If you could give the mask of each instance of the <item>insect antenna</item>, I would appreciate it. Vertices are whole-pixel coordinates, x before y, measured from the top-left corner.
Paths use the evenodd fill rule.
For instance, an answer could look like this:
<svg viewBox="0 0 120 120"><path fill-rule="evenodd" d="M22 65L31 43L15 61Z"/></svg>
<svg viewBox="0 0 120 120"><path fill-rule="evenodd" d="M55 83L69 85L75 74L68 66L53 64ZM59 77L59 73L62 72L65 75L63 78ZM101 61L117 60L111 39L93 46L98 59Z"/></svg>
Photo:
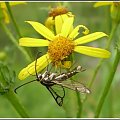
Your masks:
<svg viewBox="0 0 120 120"><path fill-rule="evenodd" d="M31 83L35 81L39 81L39 79L36 67L37 63L37 61L38 55L42 52L38 52L36 56L35 67L35 72L37 79L35 80L30 81L23 84L14 89L14 92L17 93L17 90L23 86L27 84ZM31 75L30 72L29 74Z"/></svg>
<svg viewBox="0 0 120 120"><path fill-rule="evenodd" d="M36 74L35 75L31 74L27 69L27 72L32 76L36 76L38 80L38 76L36 68L37 64L37 60L40 53L43 53L40 51L39 50L35 58L36 62L35 60L35 72ZM32 67L31 65L28 69L31 67Z"/></svg>
<svg viewBox="0 0 120 120"><path fill-rule="evenodd" d="M14 89L14 91L17 95L17 90L23 86L33 82L38 80L33 80L28 82L27 82L21 85Z"/></svg>
<svg viewBox="0 0 120 120"><path fill-rule="evenodd" d="M39 80L39 79L36 67L37 63L38 55L42 52L38 52L36 56L35 67L35 72L37 79L38 82Z"/></svg>
<svg viewBox="0 0 120 120"><path fill-rule="evenodd" d="M26 71L32 76L37 76L32 74L28 71L28 70ZM31 67L32 67L31 65L28 69Z"/></svg>

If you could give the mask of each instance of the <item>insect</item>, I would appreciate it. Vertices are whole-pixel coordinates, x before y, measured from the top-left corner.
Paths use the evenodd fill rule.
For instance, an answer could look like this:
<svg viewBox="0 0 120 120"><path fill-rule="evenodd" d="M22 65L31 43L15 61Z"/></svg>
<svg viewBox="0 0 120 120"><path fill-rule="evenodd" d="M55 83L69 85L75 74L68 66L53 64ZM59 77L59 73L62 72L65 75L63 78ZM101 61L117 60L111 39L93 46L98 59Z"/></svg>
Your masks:
<svg viewBox="0 0 120 120"><path fill-rule="evenodd" d="M36 79L29 82L23 84L19 86L14 90L16 94L17 89L29 83L36 81L40 82L41 84L47 88L47 89L51 94L55 100L58 105L61 106L62 106L64 97L65 97L65 89L63 88L67 88L72 90L77 91L81 93L90 93L90 90L83 85L83 84L75 82L71 83L68 83L67 80L68 79L80 72L84 71L81 66L78 66L73 69L73 70L63 73L61 73L57 75L57 73L53 72L52 74L51 72L47 70L42 74L38 74L36 69L36 65L37 61L36 59L35 65ZM55 86L59 86L61 89L63 93L62 95L58 94L54 89L53 87Z"/></svg>

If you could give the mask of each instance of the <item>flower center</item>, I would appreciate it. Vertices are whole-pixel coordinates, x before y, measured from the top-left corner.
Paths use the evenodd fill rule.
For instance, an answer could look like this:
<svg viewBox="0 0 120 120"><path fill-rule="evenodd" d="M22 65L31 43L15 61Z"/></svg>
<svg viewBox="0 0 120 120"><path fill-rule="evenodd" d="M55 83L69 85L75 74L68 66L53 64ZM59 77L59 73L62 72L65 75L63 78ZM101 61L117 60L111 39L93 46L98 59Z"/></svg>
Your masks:
<svg viewBox="0 0 120 120"><path fill-rule="evenodd" d="M74 42L71 40L67 38L60 36L59 36L54 39L56 40L51 41L48 47L48 53L50 57L50 58L55 65L57 64L65 58L71 54L74 48Z"/></svg>
<svg viewBox="0 0 120 120"><path fill-rule="evenodd" d="M56 16L68 13L68 12L67 8L66 8L59 6L60 7L53 8L49 13L49 17L56 17Z"/></svg>

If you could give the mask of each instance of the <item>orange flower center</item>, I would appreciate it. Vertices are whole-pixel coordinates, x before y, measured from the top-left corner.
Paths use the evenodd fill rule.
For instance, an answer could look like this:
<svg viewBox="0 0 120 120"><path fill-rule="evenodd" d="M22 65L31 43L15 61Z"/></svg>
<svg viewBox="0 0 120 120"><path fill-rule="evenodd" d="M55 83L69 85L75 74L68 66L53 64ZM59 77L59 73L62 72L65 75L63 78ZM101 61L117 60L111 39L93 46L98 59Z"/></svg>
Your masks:
<svg viewBox="0 0 120 120"><path fill-rule="evenodd" d="M62 60L68 56L73 52L74 48L74 42L71 40L67 38L60 36L59 36L54 39L56 40L51 41L48 47L48 53L50 57L50 58L55 65L62 61Z"/></svg>
<svg viewBox="0 0 120 120"><path fill-rule="evenodd" d="M60 7L53 8L49 13L49 17L56 17L56 16L68 13L68 12L67 8L66 8L59 6Z"/></svg>

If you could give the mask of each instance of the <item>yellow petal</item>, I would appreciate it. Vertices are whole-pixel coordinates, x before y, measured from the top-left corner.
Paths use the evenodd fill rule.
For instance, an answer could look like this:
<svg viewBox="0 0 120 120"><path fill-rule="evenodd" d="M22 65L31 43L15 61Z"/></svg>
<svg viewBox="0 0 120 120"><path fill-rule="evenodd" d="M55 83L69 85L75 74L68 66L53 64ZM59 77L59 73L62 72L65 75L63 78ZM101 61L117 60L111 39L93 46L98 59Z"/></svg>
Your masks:
<svg viewBox="0 0 120 120"><path fill-rule="evenodd" d="M20 80L24 80L26 78L31 75L35 75L36 71L35 73L35 63L36 61L33 62L23 69L21 70L18 76L18 77ZM44 69L51 61L50 62L49 56L50 55L46 54L41 57L37 59L37 61L36 67L37 73Z"/></svg>
<svg viewBox="0 0 120 120"><path fill-rule="evenodd" d="M75 27L68 37L72 39L74 39L76 36L77 38L77 36L79 33L80 28L83 28L84 29L83 34L85 34L85 35L89 33L89 29L83 25L77 25L79 26Z"/></svg>
<svg viewBox="0 0 120 120"><path fill-rule="evenodd" d="M96 33L89 34L85 36L79 38L74 41L75 43L75 45L88 43L92 41L94 41L102 37L107 36L109 36L102 32L94 32Z"/></svg>
<svg viewBox="0 0 120 120"><path fill-rule="evenodd" d="M111 5L114 3L112 2L96 2L94 5L94 7L98 7L102 6Z"/></svg>
<svg viewBox="0 0 120 120"><path fill-rule="evenodd" d="M55 24L56 34L59 34L61 32L62 24L63 26L63 21L61 15L59 15L55 17Z"/></svg>
<svg viewBox="0 0 120 120"><path fill-rule="evenodd" d="M74 18L75 17L70 17L66 19L65 20L62 27L61 32L60 34L64 37L67 37L70 31L73 24Z"/></svg>
<svg viewBox="0 0 120 120"><path fill-rule="evenodd" d="M54 22L53 17L48 17L45 22L45 26L51 30L53 30L55 22L54 24Z"/></svg>
<svg viewBox="0 0 120 120"><path fill-rule="evenodd" d="M32 26L36 31L49 40L54 40L54 36L55 37L53 33L46 27L40 23L32 21L25 21L28 23L31 25L32 25Z"/></svg>
<svg viewBox="0 0 120 120"><path fill-rule="evenodd" d="M104 49L97 48L84 46L76 46L74 50L75 51L79 53L83 54L94 57L103 58L109 58L111 54L110 52Z"/></svg>
<svg viewBox="0 0 120 120"><path fill-rule="evenodd" d="M66 14L62 14L61 16L62 18L63 23L68 17L68 15Z"/></svg>
<svg viewBox="0 0 120 120"><path fill-rule="evenodd" d="M64 23L65 20L70 17L74 17L75 16L71 13L73 12L69 12L65 14L63 14L61 15L63 23ZM72 25L68 34L72 32L71 31L73 30L73 25Z"/></svg>
<svg viewBox="0 0 120 120"><path fill-rule="evenodd" d="M49 45L49 41L47 40L42 39L30 38L24 37L26 38L20 38L19 41L19 45L22 46L34 47L47 46Z"/></svg>
<svg viewBox="0 0 120 120"><path fill-rule="evenodd" d="M28 2L24 2L20 1L22 2L9 2L10 6L14 6L22 4L26 4Z"/></svg>

